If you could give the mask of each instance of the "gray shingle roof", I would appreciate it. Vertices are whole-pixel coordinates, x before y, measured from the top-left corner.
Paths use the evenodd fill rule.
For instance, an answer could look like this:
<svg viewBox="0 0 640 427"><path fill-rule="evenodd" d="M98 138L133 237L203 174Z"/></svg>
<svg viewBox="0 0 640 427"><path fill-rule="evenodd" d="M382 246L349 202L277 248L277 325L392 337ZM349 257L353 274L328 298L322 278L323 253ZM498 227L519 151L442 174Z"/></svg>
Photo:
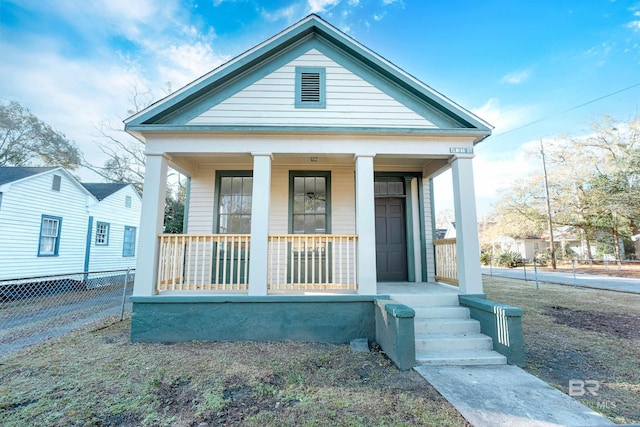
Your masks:
<svg viewBox="0 0 640 427"><path fill-rule="evenodd" d="M0 167L0 185L12 182L31 176L55 169L57 167Z"/></svg>
<svg viewBox="0 0 640 427"><path fill-rule="evenodd" d="M81 183L85 188L99 200L102 200L107 197L130 184L126 183Z"/></svg>

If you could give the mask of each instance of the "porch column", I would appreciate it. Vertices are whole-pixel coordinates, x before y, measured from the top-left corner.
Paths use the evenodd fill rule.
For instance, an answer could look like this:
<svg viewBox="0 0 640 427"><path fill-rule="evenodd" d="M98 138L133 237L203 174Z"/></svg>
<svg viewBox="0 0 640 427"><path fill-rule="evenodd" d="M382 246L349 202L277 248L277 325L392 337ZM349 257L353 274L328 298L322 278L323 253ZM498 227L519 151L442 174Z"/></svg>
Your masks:
<svg viewBox="0 0 640 427"><path fill-rule="evenodd" d="M374 175L373 162L374 154L355 154L356 172L356 232L358 235L358 256L357 263L358 293L366 295L375 295L377 291L376 260L375 223Z"/></svg>
<svg viewBox="0 0 640 427"><path fill-rule="evenodd" d="M271 184L271 161L272 157L271 153L252 153L253 157L253 178L251 224L251 233L248 295L267 295L268 265L268 244L269 222L269 208Z"/></svg>
<svg viewBox="0 0 640 427"><path fill-rule="evenodd" d="M146 155L144 186L139 234L138 251L133 296L148 296L157 294L156 288L158 269L158 256L159 242L158 235L163 232L164 209L165 205L168 165L168 157L164 155Z"/></svg>
<svg viewBox="0 0 640 427"><path fill-rule="evenodd" d="M479 258L480 254L476 210L472 158L456 158L451 162L452 170L455 217L457 263L459 286L460 294L483 294L482 278Z"/></svg>

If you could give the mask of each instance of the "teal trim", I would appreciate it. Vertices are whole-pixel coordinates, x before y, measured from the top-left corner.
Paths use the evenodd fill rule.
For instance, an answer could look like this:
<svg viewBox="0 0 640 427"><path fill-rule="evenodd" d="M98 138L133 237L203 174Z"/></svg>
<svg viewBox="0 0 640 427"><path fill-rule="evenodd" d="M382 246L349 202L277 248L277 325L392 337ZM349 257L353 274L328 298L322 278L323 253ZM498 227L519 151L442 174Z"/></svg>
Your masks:
<svg viewBox="0 0 640 427"><path fill-rule="evenodd" d="M122 257L135 257L136 239L136 232L137 228L132 226L124 226L124 233L123 244Z"/></svg>
<svg viewBox="0 0 640 427"><path fill-rule="evenodd" d="M423 179L421 175L418 179L418 188L419 210L420 241L420 253L422 268L421 270L422 274L422 282L427 282L428 280L426 249L426 228L425 224L424 203L424 190Z"/></svg>
<svg viewBox="0 0 640 427"><path fill-rule="evenodd" d="M240 177L253 177L253 170L237 170L233 171L227 170L223 170L221 171L216 171L215 183L214 192L214 209L212 229L213 234L219 233L218 227L219 217L219 202L221 183L221 177L231 177L235 176Z"/></svg>
<svg viewBox="0 0 640 427"><path fill-rule="evenodd" d="M433 187L433 178L430 178L429 181L430 206L431 221L432 229L432 241L435 240L436 234L436 230L435 207L435 201ZM433 255L434 265L434 271L435 269L435 260L436 254L435 249L435 245L431 245L431 250Z"/></svg>
<svg viewBox="0 0 640 427"><path fill-rule="evenodd" d="M471 113L463 109L432 89L421 84L402 71L369 50L360 46L349 37L315 15L310 15L278 35L210 73L184 90L172 96L165 102L160 102L146 110L134 119L128 119L125 123L125 130L134 130L133 126L144 124L157 123L169 115L181 112L191 107L210 91L222 86L239 77L253 73L261 66L270 62L282 53L301 45L306 48L311 41L329 46L344 58L351 58L363 68L370 68L375 73L437 111L444 117L448 117L466 127L488 132L484 137L490 134L490 129Z"/></svg>
<svg viewBox="0 0 640 427"><path fill-rule="evenodd" d="M325 68L317 67L296 67L295 72L295 108L326 108L326 72ZM319 98L317 102L302 101L302 79L301 75L304 73L317 73L319 76Z"/></svg>
<svg viewBox="0 0 640 427"><path fill-rule="evenodd" d="M87 231L86 241L85 246L84 271L85 272L89 272L90 254L91 250L92 236L93 222L94 218L93 216L89 216Z"/></svg>
<svg viewBox="0 0 640 427"><path fill-rule="evenodd" d="M143 296L131 296L129 301L139 303L280 303L303 302L327 303L344 302L371 302L377 299L389 299L389 295L277 295L257 296L235 295L193 295L184 294L180 295L165 295Z"/></svg>
<svg viewBox="0 0 640 427"><path fill-rule="evenodd" d="M487 300L481 296L463 295L458 296L460 305L469 309L471 318L479 321L482 333L492 338L494 350L506 356L508 363L522 367L525 365L524 350L524 344L521 319L523 314L523 310L519 308Z"/></svg>
<svg viewBox="0 0 640 427"><path fill-rule="evenodd" d="M38 257L50 257L59 255L59 250L61 235L61 231L62 217L47 215L43 214L41 217L41 224L39 236L38 247ZM57 235L55 241L54 248L54 252L50 254L48 253L41 253L42 249L43 227L46 219L53 220L57 220ZM46 237L51 237L50 235Z"/></svg>
<svg viewBox="0 0 640 427"><path fill-rule="evenodd" d="M289 170L289 196L288 219L288 233L293 235L293 219L294 197L294 177L325 177L326 186L325 224L326 228L325 234L331 234L332 232L331 220L332 216L331 187L331 171L301 171Z"/></svg>
<svg viewBox="0 0 640 427"><path fill-rule="evenodd" d="M191 177L187 177L186 185L185 198L185 202L183 214L183 233L187 234L188 228L188 223L189 209L190 201L191 181Z"/></svg>
<svg viewBox="0 0 640 427"><path fill-rule="evenodd" d="M407 251L406 249L407 256L408 282L416 282L415 269L415 258L414 243L412 202L411 185L412 177L405 176L404 178L405 196L405 217L406 239Z"/></svg>

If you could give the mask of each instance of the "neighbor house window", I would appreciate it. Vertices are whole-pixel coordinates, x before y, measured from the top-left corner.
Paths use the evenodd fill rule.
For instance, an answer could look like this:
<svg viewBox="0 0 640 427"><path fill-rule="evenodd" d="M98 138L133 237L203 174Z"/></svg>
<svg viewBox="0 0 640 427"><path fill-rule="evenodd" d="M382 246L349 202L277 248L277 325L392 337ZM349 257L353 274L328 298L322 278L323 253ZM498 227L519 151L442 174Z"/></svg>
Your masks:
<svg viewBox="0 0 640 427"><path fill-rule="evenodd" d="M135 256L136 238L136 227L129 226L125 226L124 229L123 255L123 257L131 257Z"/></svg>
<svg viewBox="0 0 640 427"><path fill-rule="evenodd" d="M38 256L57 256L58 254L60 239L60 231L62 218L42 214L38 254Z"/></svg>
<svg viewBox="0 0 640 427"><path fill-rule="evenodd" d="M218 174L217 181L218 196L217 201L217 232L223 234L250 234L251 226L252 194L253 184L252 171L228 172L225 171Z"/></svg>
<svg viewBox="0 0 640 427"><path fill-rule="evenodd" d="M96 235L95 244L98 246L104 246L108 245L109 240L109 236L110 224L103 222L97 222L96 229Z"/></svg>
<svg viewBox="0 0 640 427"><path fill-rule="evenodd" d="M52 190L55 191L60 191L61 185L61 176L59 175L53 175Z"/></svg>
<svg viewBox="0 0 640 427"><path fill-rule="evenodd" d="M296 67L296 83L295 104L296 108L326 108L326 74L324 68L310 68Z"/></svg>
<svg viewBox="0 0 640 427"><path fill-rule="evenodd" d="M132 204L132 200L131 196L128 196L128 194L125 198L125 207L130 208L131 208Z"/></svg>
<svg viewBox="0 0 640 427"><path fill-rule="evenodd" d="M290 171L290 231L294 234L326 234L330 233L330 208L331 204L330 189L330 172L318 172Z"/></svg>

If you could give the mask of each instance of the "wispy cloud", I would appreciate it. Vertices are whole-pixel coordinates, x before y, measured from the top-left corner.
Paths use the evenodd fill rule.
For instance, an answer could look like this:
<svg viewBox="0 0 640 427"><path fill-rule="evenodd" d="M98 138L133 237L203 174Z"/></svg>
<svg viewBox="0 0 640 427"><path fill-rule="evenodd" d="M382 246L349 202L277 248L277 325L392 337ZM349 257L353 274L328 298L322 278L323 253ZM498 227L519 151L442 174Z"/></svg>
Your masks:
<svg viewBox="0 0 640 427"><path fill-rule="evenodd" d="M319 13L324 12L328 9L330 9L334 7L340 3L340 0L308 0L309 13Z"/></svg>
<svg viewBox="0 0 640 427"><path fill-rule="evenodd" d="M532 74L532 69L524 69L526 70L521 70L509 73L502 78L501 82L504 83L517 85L518 84L522 84L530 78Z"/></svg>
<svg viewBox="0 0 640 427"><path fill-rule="evenodd" d="M627 28L629 28L633 30L635 32L640 32L640 20L634 20L636 21L631 21L631 22L627 24ZM637 13L633 15L637 15L640 13L636 12Z"/></svg>

